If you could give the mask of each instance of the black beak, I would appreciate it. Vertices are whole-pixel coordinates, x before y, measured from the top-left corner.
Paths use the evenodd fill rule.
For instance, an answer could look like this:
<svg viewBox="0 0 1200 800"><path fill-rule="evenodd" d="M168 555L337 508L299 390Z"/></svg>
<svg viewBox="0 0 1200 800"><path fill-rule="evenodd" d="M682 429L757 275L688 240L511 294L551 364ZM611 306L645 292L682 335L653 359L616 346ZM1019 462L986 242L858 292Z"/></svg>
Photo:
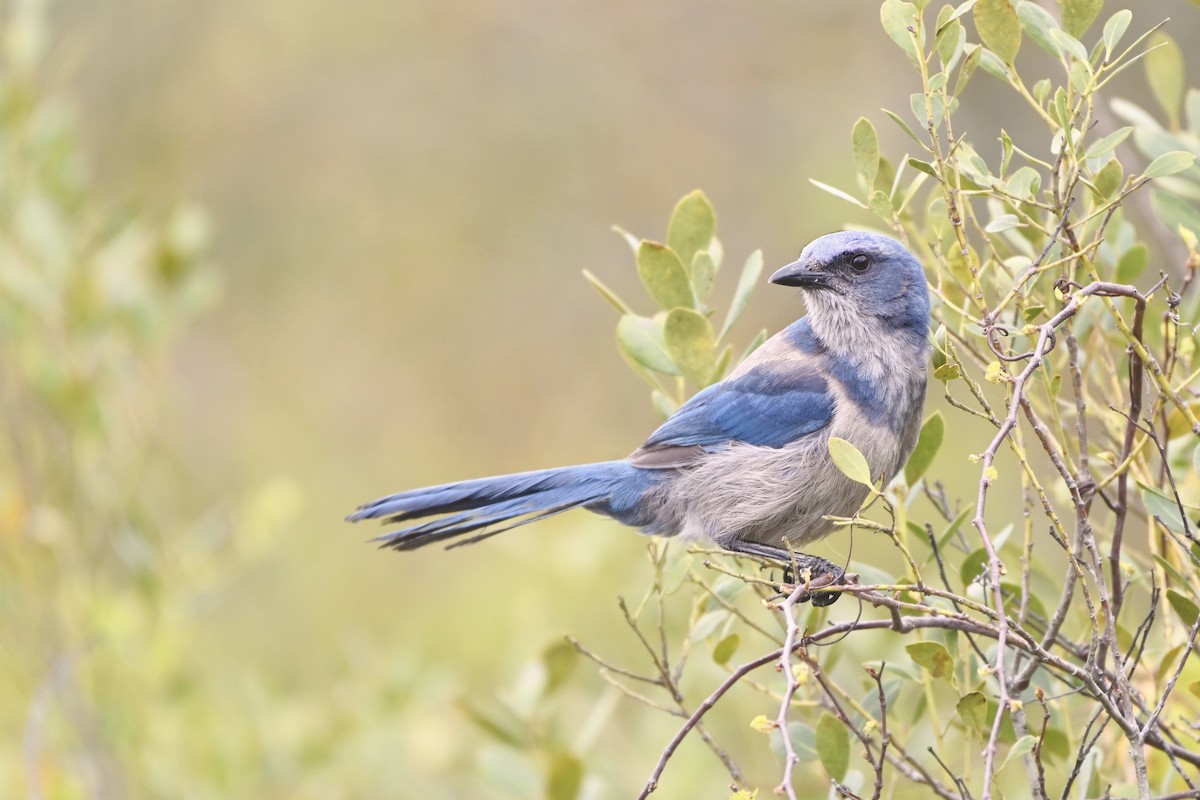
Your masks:
<svg viewBox="0 0 1200 800"><path fill-rule="evenodd" d="M833 288L830 275L807 266L800 260L783 267L774 273L768 281L773 284L809 289L828 290Z"/></svg>

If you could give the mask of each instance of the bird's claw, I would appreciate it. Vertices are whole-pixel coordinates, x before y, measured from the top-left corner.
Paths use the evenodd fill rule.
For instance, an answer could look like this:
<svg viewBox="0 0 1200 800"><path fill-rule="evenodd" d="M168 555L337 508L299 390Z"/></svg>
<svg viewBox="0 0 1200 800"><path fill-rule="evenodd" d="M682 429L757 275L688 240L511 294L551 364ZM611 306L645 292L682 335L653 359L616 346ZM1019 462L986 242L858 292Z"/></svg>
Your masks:
<svg viewBox="0 0 1200 800"><path fill-rule="evenodd" d="M828 587L843 585L848 582L846 573L829 561L806 555L805 560L798 560L796 564L805 590L798 598L799 602L811 601L816 607L827 607L837 601L841 593L820 591ZM800 585L792 565L784 566L782 579L785 585L793 587ZM791 594L785 590L784 594Z"/></svg>

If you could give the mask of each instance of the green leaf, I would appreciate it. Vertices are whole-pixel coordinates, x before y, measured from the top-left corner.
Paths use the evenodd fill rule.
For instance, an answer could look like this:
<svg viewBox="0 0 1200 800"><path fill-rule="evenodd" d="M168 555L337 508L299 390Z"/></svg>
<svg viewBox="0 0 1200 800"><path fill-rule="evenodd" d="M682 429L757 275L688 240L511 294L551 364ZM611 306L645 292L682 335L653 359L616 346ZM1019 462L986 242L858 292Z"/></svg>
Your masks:
<svg viewBox="0 0 1200 800"><path fill-rule="evenodd" d="M636 257L638 251L641 243L640 239L619 226L612 226L612 230L618 233L626 242L630 247L633 253Z"/></svg>
<svg viewBox="0 0 1200 800"><path fill-rule="evenodd" d="M873 488L874 484L870 469L864 456L851 442L839 437L831 437L828 441L828 449L836 467L847 477L856 482Z"/></svg>
<svg viewBox="0 0 1200 800"><path fill-rule="evenodd" d="M936 379L945 382L961 377L961 368L956 364L946 363L936 367L933 374Z"/></svg>
<svg viewBox="0 0 1200 800"><path fill-rule="evenodd" d="M1116 46L1126 31L1132 19L1132 12L1127 9L1121 9L1112 15L1106 23L1103 30L1103 38L1106 54L1106 58L1110 58L1114 52Z"/></svg>
<svg viewBox="0 0 1200 800"><path fill-rule="evenodd" d="M726 319L717 338L722 341L743 313L749 302L751 296L760 279L763 267L763 258L761 250L756 250L746 260Z"/></svg>
<svg viewBox="0 0 1200 800"><path fill-rule="evenodd" d="M698 619L689 634L691 641L701 641L713 633L730 618L730 612L722 608L707 612Z"/></svg>
<svg viewBox="0 0 1200 800"><path fill-rule="evenodd" d="M1165 191L1153 191L1151 197L1151 204L1156 214L1166 229L1173 232L1178 230L1180 226L1189 230L1194 234L1200 234L1200 214L1192 205L1173 194Z"/></svg>
<svg viewBox="0 0 1200 800"><path fill-rule="evenodd" d="M946 327L944 323L940 323L933 333L930 338L931 348L931 362L935 369L947 364L948 345L947 340L948 335Z"/></svg>
<svg viewBox="0 0 1200 800"><path fill-rule="evenodd" d="M1169 603L1185 624L1189 626L1194 625L1199 615L1200 617L1200 609L1194 601L1173 588L1168 588L1167 595Z"/></svg>
<svg viewBox="0 0 1200 800"><path fill-rule="evenodd" d="M1182 585L1188 585L1188 579L1171 563L1161 556L1155 554L1153 557L1155 561L1164 571L1172 579Z"/></svg>
<svg viewBox="0 0 1200 800"><path fill-rule="evenodd" d="M1041 176L1034 167L1024 166L1014 172L1006 183L1008 192L1019 199L1026 200L1034 199L1040 189Z"/></svg>
<svg viewBox="0 0 1200 800"><path fill-rule="evenodd" d="M706 297L711 289L717 268L711 254L708 250L697 251L692 260L690 272L691 280L697 299L701 300Z"/></svg>
<svg viewBox="0 0 1200 800"><path fill-rule="evenodd" d="M995 53L985 47L981 46L978 48L980 55L979 66L986 72L1001 80L1010 83L1012 82L1012 75L1008 67L1002 59Z"/></svg>
<svg viewBox="0 0 1200 800"><path fill-rule="evenodd" d="M1121 255L1116 268L1116 280L1120 283L1131 283L1141 275L1148 262L1148 250L1145 244L1138 242Z"/></svg>
<svg viewBox="0 0 1200 800"><path fill-rule="evenodd" d="M978 66L984 52L984 48L978 45L974 45L968 50L967 55L959 69L959 74L955 84L953 95L956 97L961 94L969 82L975 70Z"/></svg>
<svg viewBox="0 0 1200 800"><path fill-rule="evenodd" d="M859 200L848 193L829 185L811 178L810 177L809 182L818 188L834 196L847 201L863 209L869 208Z"/></svg>
<svg viewBox="0 0 1200 800"><path fill-rule="evenodd" d="M1090 159L1097 158L1111 152L1125 140L1134 129L1129 126L1120 128L1093 143L1087 150L1085 154L1085 158Z"/></svg>
<svg viewBox="0 0 1200 800"><path fill-rule="evenodd" d="M977 30L984 44L1007 65L1011 65L1014 61L1021 43L1021 27L1017 14L1009 0L977 0L973 14Z"/></svg>
<svg viewBox="0 0 1200 800"><path fill-rule="evenodd" d="M608 302L622 314L631 314L632 312L628 305L614 292L588 270L585 269L582 271L585 278L594 289Z"/></svg>
<svg viewBox="0 0 1200 800"><path fill-rule="evenodd" d="M959 48L965 44L965 32L961 23L955 19L939 23L935 39L934 46L944 66L951 64L959 53ZM951 6L944 6L939 16L939 20L946 13L952 13Z"/></svg>
<svg viewBox="0 0 1200 800"><path fill-rule="evenodd" d="M1011 762L1019 759L1028 753L1032 751L1036 744L1037 738L1030 734L1026 734L1016 741L1010 749L1004 761L998 769L1002 769Z"/></svg>
<svg viewBox="0 0 1200 800"><path fill-rule="evenodd" d="M923 422L915 447L904 468L905 482L910 488L924 474L941 446L944 436L945 425L943 416L940 411L936 411Z"/></svg>
<svg viewBox="0 0 1200 800"><path fill-rule="evenodd" d="M1039 106L1044 106L1049 95L1052 85L1049 79L1041 79L1035 83L1032 89L1032 93Z"/></svg>
<svg viewBox="0 0 1200 800"><path fill-rule="evenodd" d="M1015 214L1004 214L994 219L986 226L985 231L991 233L996 233L1001 232L1015 228L1022 227L1022 224L1019 219Z"/></svg>
<svg viewBox="0 0 1200 800"><path fill-rule="evenodd" d="M697 189L686 195L675 205L668 227L667 244L677 255L682 264L691 264L697 252L707 249L714 235L716 222L714 210L710 202L703 192Z"/></svg>
<svg viewBox="0 0 1200 800"><path fill-rule="evenodd" d="M970 584L980 577L988 566L989 561L989 557L986 550L981 547L971 552L963 561L960 567L960 577L964 587Z"/></svg>
<svg viewBox="0 0 1200 800"><path fill-rule="evenodd" d="M529 727L524 720L519 717L515 711L505 704L498 701L478 702L461 697L457 702L460 709L471 721L485 733L502 742L522 750L531 743Z"/></svg>
<svg viewBox="0 0 1200 800"><path fill-rule="evenodd" d="M1167 34L1160 31L1149 40L1149 46L1153 49L1144 57L1144 66L1148 82L1156 99L1167 115L1172 129L1178 128L1179 117L1186 81L1183 54L1178 44Z"/></svg>
<svg viewBox="0 0 1200 800"><path fill-rule="evenodd" d="M1042 7L1028 0L1020 0L1017 4L1017 14L1023 30L1041 47L1056 58L1061 58L1061 50L1051 37L1051 31L1059 28L1055 19Z"/></svg>
<svg viewBox="0 0 1200 800"><path fill-rule="evenodd" d="M944 19L940 13L938 22L939 29L944 28L960 18L972 10L977 0L966 0L960 4Z"/></svg>
<svg viewBox="0 0 1200 800"><path fill-rule="evenodd" d="M1178 533L1186 533L1188 529L1178 504L1173 497L1167 495L1157 490L1139 483L1141 490L1143 503L1149 515L1156 518L1169 529ZM1187 506L1183 509L1186 513Z"/></svg>
<svg viewBox="0 0 1200 800"><path fill-rule="evenodd" d="M851 137L854 163L858 172L865 180L868 187L873 187L878 173L880 152L877 133L871 122L864 117L860 117L853 126Z"/></svg>
<svg viewBox="0 0 1200 800"><path fill-rule="evenodd" d="M983 733L991 728L988 719L988 705L986 697L978 692L972 692L963 696L956 705L956 710L960 718L968 728Z"/></svg>
<svg viewBox="0 0 1200 800"><path fill-rule="evenodd" d="M906 645L906 650L912 660L930 673L933 678L945 678L949 681L953 676L953 658L947 650L941 643L933 641L925 641Z"/></svg>
<svg viewBox="0 0 1200 800"><path fill-rule="evenodd" d="M736 652L740 643L740 636L736 633L731 633L720 641L713 649L712 654L712 658L715 663L723 666L728 663Z"/></svg>
<svg viewBox="0 0 1200 800"><path fill-rule="evenodd" d="M821 763L829 776L840 783L845 777L848 767L850 748L849 735L844 725L836 718L827 712L824 712L815 729L815 747Z"/></svg>
<svg viewBox="0 0 1200 800"><path fill-rule="evenodd" d="M543 664L546 670L546 680L543 690L544 695L549 695L564 685L574 671L579 659L579 654L575 647L566 641L560 641L551 645L543 652L542 657Z"/></svg>
<svg viewBox="0 0 1200 800"><path fill-rule="evenodd" d="M1196 157L1193 153L1182 151L1171 151L1154 159L1146 169L1142 176L1144 178L1152 178L1161 177L1178 173L1192 166Z"/></svg>
<svg viewBox="0 0 1200 800"><path fill-rule="evenodd" d="M1188 684L1188 689L1192 694L1198 698L1200 698L1200 681L1193 681Z"/></svg>
<svg viewBox="0 0 1200 800"><path fill-rule="evenodd" d="M1121 185L1123 178L1123 168L1120 162L1115 158L1110 160L1096 173L1093 183L1102 199L1112 199Z"/></svg>
<svg viewBox="0 0 1200 800"><path fill-rule="evenodd" d="M694 302L693 289L683 263L673 250L661 244L643 240L638 248L637 261L639 274L647 291L664 310L678 307L691 308Z"/></svg>
<svg viewBox="0 0 1200 800"><path fill-rule="evenodd" d="M566 753L558 753L549 764L547 779L547 797L551 800L574 800L579 796L583 781L584 773L583 763L576 756Z"/></svg>
<svg viewBox="0 0 1200 800"><path fill-rule="evenodd" d="M617 331L618 344L626 355L638 364L651 370L669 375L681 375L680 370L672 358L666 346L662 320L627 314L618 322Z"/></svg>
<svg viewBox="0 0 1200 800"><path fill-rule="evenodd" d="M1103 0L1059 0L1061 18L1066 32L1077 38L1082 36L1098 15L1103 5Z"/></svg>
<svg viewBox="0 0 1200 800"><path fill-rule="evenodd" d="M664 338L667 351L684 376L699 388L706 387L711 382L716 362L715 337L711 325L706 317L690 309L674 308L668 313L664 325Z"/></svg>
<svg viewBox="0 0 1200 800"><path fill-rule="evenodd" d="M1081 64L1088 65L1089 61L1087 50L1079 40L1059 28L1054 28L1048 31L1050 37L1053 42L1059 49L1068 53ZM1081 90L1083 87L1076 87Z"/></svg>
<svg viewBox="0 0 1200 800"><path fill-rule="evenodd" d="M930 163L915 158L909 157L906 163L911 167L932 177L937 178L936 168Z"/></svg>
<svg viewBox="0 0 1200 800"><path fill-rule="evenodd" d="M669 563L662 571L661 584L661 590L664 595L670 595L679 590L689 575L693 562L692 555L682 552L673 563ZM680 551L676 550L672 552L678 553Z"/></svg>
<svg viewBox="0 0 1200 800"><path fill-rule="evenodd" d="M1184 104L1187 130L1194 135L1200 133L1200 89L1196 88L1189 88L1186 94Z"/></svg>
<svg viewBox="0 0 1200 800"><path fill-rule="evenodd" d="M921 141L908 123L901 117L894 112L884 109L884 113L911 138L920 145Z"/></svg>
<svg viewBox="0 0 1200 800"><path fill-rule="evenodd" d="M919 66L918 51L917 43L914 34L908 29L917 30L917 8L910 3L899 0L885 0L882 5L880 13L882 25L886 34L904 51L914 66Z"/></svg>

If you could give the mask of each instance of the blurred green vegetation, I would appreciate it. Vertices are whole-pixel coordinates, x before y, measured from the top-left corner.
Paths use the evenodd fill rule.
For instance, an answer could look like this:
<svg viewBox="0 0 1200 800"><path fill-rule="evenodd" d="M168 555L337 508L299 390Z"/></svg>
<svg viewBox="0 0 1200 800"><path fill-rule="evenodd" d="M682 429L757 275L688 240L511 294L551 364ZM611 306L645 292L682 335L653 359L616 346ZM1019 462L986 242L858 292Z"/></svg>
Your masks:
<svg viewBox="0 0 1200 800"><path fill-rule="evenodd" d="M578 276L586 267L626 297L637 290L627 250L609 224L653 233L677 197L701 184L720 209L723 242L732 255L763 249L767 266L784 263L811 237L869 216L815 192L805 179L851 184L844 134L858 116L908 94L904 56L879 35L876 6L776 0L759 3L416 2L64 0L49 6L26 0L5 5L0 90L0 398L6 429L0 453L0 795L34 797L532 797L573 776L570 752L589 763L583 797L625 797L638 787L679 722L629 703L587 666L558 684L564 631L615 658L636 658L637 644L620 624L614 596L641 594L654 572L642 540L603 520L577 514L455 553L377 554L339 520L359 500L394 489L477 475L619 456L638 445L656 414L612 347L610 315ZM748 724L773 704L737 689L710 721L757 781L770 786L778 764ZM728 777L699 742L686 742L659 797L709 797ZM791 292L761 292L736 334L778 329L801 313ZM1033 123L996 82L994 99L962 113L986 131ZM1165 0L1138 4L1139 24L1169 16L1178 41L1194 41L1200 22L1192 6ZM514 709L536 737L527 755L486 729ZM685 678L700 696L726 673L705 661ZM952 452L978 452L983 427L955 431ZM723 271L716 292L731 297L738 270ZM834 536L823 554L844 558L848 541ZM884 636L867 635L855 647L882 652ZM667 609L682 630L698 609Z"/></svg>

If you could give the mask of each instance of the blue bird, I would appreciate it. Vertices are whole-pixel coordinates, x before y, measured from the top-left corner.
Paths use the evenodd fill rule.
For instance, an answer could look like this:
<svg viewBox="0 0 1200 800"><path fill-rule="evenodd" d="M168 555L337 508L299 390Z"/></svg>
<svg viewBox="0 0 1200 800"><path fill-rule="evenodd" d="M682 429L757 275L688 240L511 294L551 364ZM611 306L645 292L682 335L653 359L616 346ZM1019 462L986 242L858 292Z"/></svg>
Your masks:
<svg viewBox="0 0 1200 800"><path fill-rule="evenodd" d="M808 314L765 342L727 377L693 396L626 459L472 480L397 493L361 506L348 520L380 519L391 525L438 517L376 538L382 546L404 551L456 539L449 547L470 544L512 528L582 506L650 534L711 541L725 549L790 564L807 573L814 587L826 587L841 580L841 570L827 560L790 551L822 538L834 528L824 516L853 516L867 496L867 488L843 475L834 465L827 447L830 436L843 437L862 451L874 475L890 480L904 464L916 442L925 397L930 302L923 270L917 259L896 240L867 232L839 232L820 237L805 247L798 259L772 274L771 283L803 288ZM814 603L827 606L839 594L810 593Z"/></svg>

